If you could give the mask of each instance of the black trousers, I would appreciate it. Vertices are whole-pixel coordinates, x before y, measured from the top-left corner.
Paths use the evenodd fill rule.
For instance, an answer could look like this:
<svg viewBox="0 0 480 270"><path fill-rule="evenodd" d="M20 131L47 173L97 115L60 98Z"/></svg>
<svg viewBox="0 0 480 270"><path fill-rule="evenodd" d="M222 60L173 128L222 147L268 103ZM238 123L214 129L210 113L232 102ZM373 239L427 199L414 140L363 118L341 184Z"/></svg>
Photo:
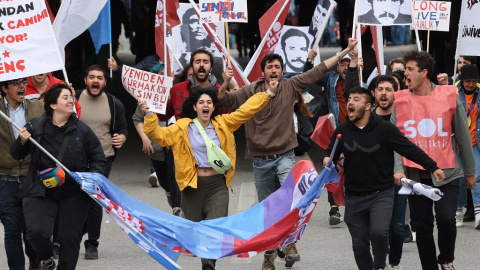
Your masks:
<svg viewBox="0 0 480 270"><path fill-rule="evenodd" d="M87 194L82 191L75 195L56 201L48 197L25 197L23 200L23 207L27 230L27 237L35 251L37 260L47 260L52 257L51 241L50 239L52 235L57 217L58 221L57 227L59 235L58 241L60 245L60 251L58 265L57 269L75 269L79 254L80 244L82 237L82 229L87 215L89 203L89 198Z"/></svg>
<svg viewBox="0 0 480 270"><path fill-rule="evenodd" d="M381 269L385 268L389 242L389 229L393 209L394 197L394 188L367 195L356 196L348 195L345 196L345 220L352 238L352 244L356 263L359 270ZM370 243L372 248L373 260L370 251Z"/></svg>
<svg viewBox="0 0 480 270"><path fill-rule="evenodd" d="M157 175L158 180L160 185L166 192L170 192L170 196L172 204L172 208L176 207L180 207L181 198L181 194L175 177L175 173L174 158L172 150L164 148L165 149L165 161L160 161L151 159L154 169Z"/></svg>
<svg viewBox="0 0 480 270"><path fill-rule="evenodd" d="M101 227L103 215L103 210L101 206L92 199L90 197L90 202L88 211L88 215L83 228L83 234L88 233L88 238L85 242L85 247L88 245L92 245L95 247L99 247L99 242ZM114 161L114 156L106 157L107 162L106 167L104 174L105 177L108 178L111 170L113 159Z"/></svg>
<svg viewBox="0 0 480 270"><path fill-rule="evenodd" d="M456 221L455 216L459 192L459 179L455 179L449 183L439 187L438 188L445 194L440 200L435 202L424 196L414 195L410 195L408 199L410 206L411 219L416 225L416 241L423 270L438 270L438 263L453 262L454 256L456 237ZM433 233L434 229L434 220L436 220L438 232L438 244L439 254L437 260L436 249ZM433 186L432 179L419 179L422 184Z"/></svg>

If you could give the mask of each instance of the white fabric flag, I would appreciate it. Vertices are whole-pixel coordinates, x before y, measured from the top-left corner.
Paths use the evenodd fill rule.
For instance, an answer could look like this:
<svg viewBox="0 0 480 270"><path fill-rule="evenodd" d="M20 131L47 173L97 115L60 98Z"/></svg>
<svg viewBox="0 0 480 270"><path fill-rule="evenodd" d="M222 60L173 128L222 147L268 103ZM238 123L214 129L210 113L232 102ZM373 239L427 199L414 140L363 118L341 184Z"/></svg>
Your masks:
<svg viewBox="0 0 480 270"><path fill-rule="evenodd" d="M91 26L97 19L101 11L107 2L107 0L64 0L61 5L58 12L53 25L54 30L62 57L62 58L65 63L65 46L72 40L81 34Z"/></svg>
<svg viewBox="0 0 480 270"><path fill-rule="evenodd" d="M478 49L480 46L480 30L479 21L478 17L480 13L480 3L477 1L466 1L462 1L461 14L459 23L458 27L457 48L455 56L456 60L462 55L475 56L480 56L480 50Z"/></svg>
<svg viewBox="0 0 480 270"><path fill-rule="evenodd" d="M444 194L437 188L422 184L412 180L405 178L401 178L402 186L398 193L398 194L405 195L422 195L433 200L433 201L437 201L441 199L442 198Z"/></svg>

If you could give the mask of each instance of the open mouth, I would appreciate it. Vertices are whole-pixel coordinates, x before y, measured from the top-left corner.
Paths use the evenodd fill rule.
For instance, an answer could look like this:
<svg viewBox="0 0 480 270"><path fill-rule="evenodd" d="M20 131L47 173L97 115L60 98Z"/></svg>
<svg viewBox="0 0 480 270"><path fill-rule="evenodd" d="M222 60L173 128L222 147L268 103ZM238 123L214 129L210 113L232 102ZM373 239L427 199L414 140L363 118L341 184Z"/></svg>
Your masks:
<svg viewBox="0 0 480 270"><path fill-rule="evenodd" d="M22 97L26 96L25 95L25 90L21 90L17 92L17 96Z"/></svg>
<svg viewBox="0 0 480 270"><path fill-rule="evenodd" d="M202 112L203 117L206 117L206 119L209 115L209 110L207 109L203 109Z"/></svg>
<svg viewBox="0 0 480 270"><path fill-rule="evenodd" d="M406 77L405 79L405 83L408 88L411 84L411 80L410 77Z"/></svg>
<svg viewBox="0 0 480 270"><path fill-rule="evenodd" d="M352 106L350 106L347 108L348 114L349 117L353 116L355 112L355 108Z"/></svg>
<svg viewBox="0 0 480 270"><path fill-rule="evenodd" d="M95 83L93 85L92 83L91 89L94 90L99 91L100 87L99 84Z"/></svg>
<svg viewBox="0 0 480 270"><path fill-rule="evenodd" d="M273 81L278 81L279 77L279 76L275 74L271 74L273 75L270 75L270 80Z"/></svg>

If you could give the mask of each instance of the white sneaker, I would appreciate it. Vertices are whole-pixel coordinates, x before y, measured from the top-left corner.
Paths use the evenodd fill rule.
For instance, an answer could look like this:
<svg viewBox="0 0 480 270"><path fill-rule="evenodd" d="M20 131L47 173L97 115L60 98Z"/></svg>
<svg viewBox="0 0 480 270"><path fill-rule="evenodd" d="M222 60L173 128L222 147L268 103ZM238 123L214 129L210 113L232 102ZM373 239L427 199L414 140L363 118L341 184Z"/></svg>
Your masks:
<svg viewBox="0 0 480 270"><path fill-rule="evenodd" d="M416 242L416 232L414 231L412 231L412 242Z"/></svg>
<svg viewBox="0 0 480 270"><path fill-rule="evenodd" d="M457 213L456 216L456 227L463 227L464 225L463 221L464 215L463 213Z"/></svg>
<svg viewBox="0 0 480 270"><path fill-rule="evenodd" d="M480 230L480 214L476 214L478 215L475 215L475 229Z"/></svg>
<svg viewBox="0 0 480 270"><path fill-rule="evenodd" d="M154 173L150 174L148 178L148 180L152 187L159 187L158 179L155 171Z"/></svg>
<svg viewBox="0 0 480 270"><path fill-rule="evenodd" d="M390 265L390 268L388 269L400 269L401 270L402 269L401 265L395 265L397 266Z"/></svg>

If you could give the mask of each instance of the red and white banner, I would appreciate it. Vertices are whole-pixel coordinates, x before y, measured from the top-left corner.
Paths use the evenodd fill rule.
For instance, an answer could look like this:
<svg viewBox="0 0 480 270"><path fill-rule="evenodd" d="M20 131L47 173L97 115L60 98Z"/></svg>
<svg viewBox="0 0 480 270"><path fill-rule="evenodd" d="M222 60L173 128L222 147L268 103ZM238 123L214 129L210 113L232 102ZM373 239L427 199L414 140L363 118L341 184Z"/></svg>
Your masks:
<svg viewBox="0 0 480 270"><path fill-rule="evenodd" d="M463 55L476 56L480 56L480 50L477 48L480 48L480 30L479 21L478 17L480 13L480 2L471 0L463 0L462 3L460 21L458 27L457 48L455 56L456 59Z"/></svg>
<svg viewBox="0 0 480 270"><path fill-rule="evenodd" d="M156 8L155 27L155 38L156 52L160 59L165 64L166 74L171 75L172 68L170 66L170 55L168 54L167 45L165 42L166 38L166 33L170 32L172 28L180 24L180 20L177 13L179 6L178 0L172 0L167 2L166 0L158 0ZM166 21L164 17L166 13ZM164 22L167 22L165 27ZM165 7L165 1L166 3L166 10Z"/></svg>
<svg viewBox="0 0 480 270"><path fill-rule="evenodd" d="M274 53L276 47L285 21L287 16L291 0L279 0L260 18L259 25L262 41L245 69L245 73L249 81L253 82L262 76L262 72L260 63L264 56L268 54Z"/></svg>
<svg viewBox="0 0 480 270"><path fill-rule="evenodd" d="M44 0L17 0L15 1L0 1L0 10L2 11L0 17L0 81L3 81L25 77L62 69L63 63L52 27L49 15Z"/></svg>
<svg viewBox="0 0 480 270"><path fill-rule="evenodd" d="M165 114L168 99L170 91L173 85L173 78L169 76L164 76L152 73L124 65L123 64L122 73L122 83L127 92L133 96L137 101L146 102L149 106L151 111L156 113Z"/></svg>
<svg viewBox="0 0 480 270"><path fill-rule="evenodd" d="M200 22L203 23L230 22L248 23L247 6L247 0L199 0L200 12Z"/></svg>

